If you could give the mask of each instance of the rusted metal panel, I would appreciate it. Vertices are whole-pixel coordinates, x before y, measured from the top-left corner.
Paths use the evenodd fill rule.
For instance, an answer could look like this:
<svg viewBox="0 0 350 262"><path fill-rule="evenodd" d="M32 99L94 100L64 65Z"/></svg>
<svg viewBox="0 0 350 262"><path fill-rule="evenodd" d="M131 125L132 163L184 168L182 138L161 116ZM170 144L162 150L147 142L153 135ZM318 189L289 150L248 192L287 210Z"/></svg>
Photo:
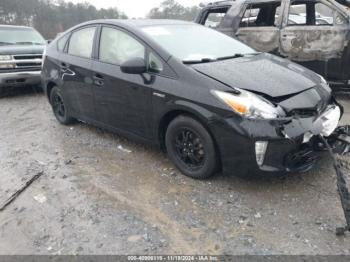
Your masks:
<svg viewBox="0 0 350 262"><path fill-rule="evenodd" d="M238 39L257 50L263 52L274 52L279 49L279 31L277 28L265 27L261 27L257 30L256 28L239 28L236 35Z"/></svg>
<svg viewBox="0 0 350 262"><path fill-rule="evenodd" d="M347 34L347 28L339 29L329 26L291 26L281 30L281 43L280 54L289 58L295 61L304 61L317 60L324 61L333 58L341 58L345 47L348 45Z"/></svg>
<svg viewBox="0 0 350 262"><path fill-rule="evenodd" d="M349 61L350 51L349 43L350 37L350 12L347 8L333 0L307 0L308 3L319 3L329 7L334 12L328 18L333 20L333 24L325 25L295 25L289 25L289 18L290 7L292 0L239 0L230 2L231 6L228 11L222 22L216 29L232 37L237 38L258 51L273 53L310 67L309 68L318 72L330 80L348 82L350 79ZM277 2L281 3L279 18L276 12L276 21L274 26L264 26L242 27L241 23L246 10L250 5L276 3ZM210 6L207 6L206 12L210 11ZM200 23L198 17L196 22ZM216 7L220 6L219 2Z"/></svg>

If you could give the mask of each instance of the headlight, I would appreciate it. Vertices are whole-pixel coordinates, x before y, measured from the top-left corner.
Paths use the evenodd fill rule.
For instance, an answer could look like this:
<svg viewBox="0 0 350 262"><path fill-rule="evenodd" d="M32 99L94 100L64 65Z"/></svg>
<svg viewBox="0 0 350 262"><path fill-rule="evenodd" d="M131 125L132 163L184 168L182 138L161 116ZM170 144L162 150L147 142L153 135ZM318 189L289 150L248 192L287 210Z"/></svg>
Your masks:
<svg viewBox="0 0 350 262"><path fill-rule="evenodd" d="M1 64L0 62L0 69L11 69L15 68L15 64Z"/></svg>
<svg viewBox="0 0 350 262"><path fill-rule="evenodd" d="M12 56L10 55L0 55L0 61L8 61L12 60Z"/></svg>
<svg viewBox="0 0 350 262"><path fill-rule="evenodd" d="M245 117L250 118L274 119L279 117L282 110L275 106L271 103L263 98L256 95L250 92L246 91L240 89L241 94L237 95L226 92L218 91L219 90L214 90L211 92L231 108L235 112Z"/></svg>

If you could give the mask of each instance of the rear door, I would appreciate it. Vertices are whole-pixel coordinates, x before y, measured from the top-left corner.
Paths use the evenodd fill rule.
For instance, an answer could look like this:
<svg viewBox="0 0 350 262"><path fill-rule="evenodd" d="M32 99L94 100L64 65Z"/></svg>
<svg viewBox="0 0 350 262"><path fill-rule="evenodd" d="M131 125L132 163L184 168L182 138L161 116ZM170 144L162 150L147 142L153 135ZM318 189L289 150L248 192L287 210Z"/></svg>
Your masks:
<svg viewBox="0 0 350 262"><path fill-rule="evenodd" d="M322 0L317 1L307 0L295 0L290 2L289 6L285 10L283 25L281 32L281 37L280 54L294 61L303 63L314 70L329 77L337 75L340 72L338 67L335 72L331 67L335 68L334 63L336 60L340 61L345 47L348 41L346 37L349 29L348 20L344 14L334 5L331 2Z"/></svg>
<svg viewBox="0 0 350 262"><path fill-rule="evenodd" d="M60 62L61 77L63 84L62 88L63 88L64 95L74 116L84 120L90 120L95 118L94 106L94 98L92 88L92 75L91 71L92 63L91 59L94 41L96 30L96 26L90 26L75 30L70 37L67 48L67 52L60 55Z"/></svg>
<svg viewBox="0 0 350 262"><path fill-rule="evenodd" d="M268 52L277 53L279 46L279 31L280 31L282 3L281 1L269 1L265 2L253 3L248 3L245 7L244 13L241 20L239 27L236 33L236 37L243 42L252 47L258 51L264 52Z"/></svg>
<svg viewBox="0 0 350 262"><path fill-rule="evenodd" d="M147 74L143 75L126 74L121 71L120 66L123 62L133 58L142 58L146 60L147 47L133 35L120 28L106 25L100 28L100 35L98 51L98 58L93 63L93 75L97 120L103 125L144 137L150 138L153 130L152 121L152 95L153 77Z"/></svg>

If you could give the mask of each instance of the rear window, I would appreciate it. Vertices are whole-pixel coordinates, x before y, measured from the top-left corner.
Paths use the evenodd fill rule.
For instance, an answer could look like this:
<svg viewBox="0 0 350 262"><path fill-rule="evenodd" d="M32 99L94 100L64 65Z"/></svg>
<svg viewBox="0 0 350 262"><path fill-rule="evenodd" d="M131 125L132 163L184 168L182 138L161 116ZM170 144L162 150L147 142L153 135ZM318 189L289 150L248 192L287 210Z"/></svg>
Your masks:
<svg viewBox="0 0 350 262"><path fill-rule="evenodd" d="M9 45L42 45L46 44L45 40L37 31L32 28L10 27L0 27L0 46Z"/></svg>

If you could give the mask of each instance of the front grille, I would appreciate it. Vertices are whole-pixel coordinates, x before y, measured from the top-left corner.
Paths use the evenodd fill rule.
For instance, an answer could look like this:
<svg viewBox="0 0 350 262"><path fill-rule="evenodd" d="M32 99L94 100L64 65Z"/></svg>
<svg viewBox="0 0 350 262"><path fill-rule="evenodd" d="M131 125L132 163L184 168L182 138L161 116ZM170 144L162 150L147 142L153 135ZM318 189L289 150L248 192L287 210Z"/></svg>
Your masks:
<svg viewBox="0 0 350 262"><path fill-rule="evenodd" d="M291 110L291 115L297 115L301 117L311 117L316 116L318 115L318 111L315 109L296 109L292 111Z"/></svg>
<svg viewBox="0 0 350 262"><path fill-rule="evenodd" d="M42 54L23 54L19 55L14 55L13 58L15 65L15 69L32 69L30 70L40 69L42 64Z"/></svg>
<svg viewBox="0 0 350 262"><path fill-rule="evenodd" d="M15 55L14 58L16 60L29 60L38 59L42 59L42 55L40 54L30 54L28 55Z"/></svg>
<svg viewBox="0 0 350 262"><path fill-rule="evenodd" d="M22 67L20 68L27 67L37 67L35 66L39 67L41 66L41 62L33 62L31 63L16 63L17 67Z"/></svg>

